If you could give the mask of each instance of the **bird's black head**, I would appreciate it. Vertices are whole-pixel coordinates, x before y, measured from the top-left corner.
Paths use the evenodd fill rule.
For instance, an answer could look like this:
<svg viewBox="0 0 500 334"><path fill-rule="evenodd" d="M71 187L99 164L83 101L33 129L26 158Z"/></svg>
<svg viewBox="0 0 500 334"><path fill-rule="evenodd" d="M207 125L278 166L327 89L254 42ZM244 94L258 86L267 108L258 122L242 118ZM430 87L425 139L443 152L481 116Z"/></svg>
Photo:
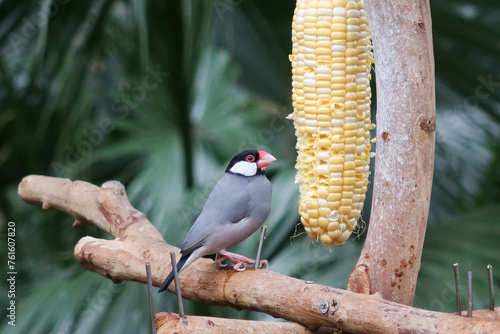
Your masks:
<svg viewBox="0 0 500 334"><path fill-rule="evenodd" d="M267 166L276 159L270 154L264 151L252 150L246 150L237 154L230 162L226 170L228 172L245 176L252 176L262 174L264 174L266 166Z"/></svg>

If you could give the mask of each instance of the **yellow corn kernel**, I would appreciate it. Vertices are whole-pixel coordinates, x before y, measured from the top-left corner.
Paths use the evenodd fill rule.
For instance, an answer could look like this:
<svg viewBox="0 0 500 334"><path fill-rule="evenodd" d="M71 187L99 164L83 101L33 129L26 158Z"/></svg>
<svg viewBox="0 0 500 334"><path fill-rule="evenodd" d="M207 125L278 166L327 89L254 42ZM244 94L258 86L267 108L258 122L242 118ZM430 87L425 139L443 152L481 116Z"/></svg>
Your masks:
<svg viewBox="0 0 500 334"><path fill-rule="evenodd" d="M356 226L362 210L368 183L371 140L370 131L374 127L370 119L370 73L373 60L367 13L363 0L297 0L292 26L292 53L289 58L292 65L292 95L294 111L292 117L296 131L298 156L296 165L300 194L299 213L307 234L312 238L328 246L342 246Z"/></svg>

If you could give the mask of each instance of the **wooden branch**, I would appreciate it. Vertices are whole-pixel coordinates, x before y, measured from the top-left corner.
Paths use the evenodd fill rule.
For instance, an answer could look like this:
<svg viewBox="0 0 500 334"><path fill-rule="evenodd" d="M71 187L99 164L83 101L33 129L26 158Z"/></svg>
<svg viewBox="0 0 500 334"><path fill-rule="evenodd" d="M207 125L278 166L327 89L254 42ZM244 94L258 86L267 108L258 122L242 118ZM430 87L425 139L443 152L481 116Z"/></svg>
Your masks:
<svg viewBox="0 0 500 334"><path fill-rule="evenodd" d="M183 298L206 303L262 312L302 324L312 330L324 327L335 328L354 333L399 333L403 332L422 333L455 333L459 332L478 333L491 332L500 326L500 309L474 312L474 317L470 318L419 309L384 300L378 295L365 295L339 289L313 284L264 269L248 269L241 273L230 269L218 269L210 259L199 259L180 274ZM78 242L74 250L74 257L85 269L96 272L116 282L127 280L146 282L145 262L151 262L153 284L158 287L171 269L169 261L169 251L178 249L165 243L159 233L143 215L132 207L128 201L123 186L116 182L106 183L100 188L84 182L32 175L24 178L20 184L18 192L22 199L31 204L41 205L45 208L55 208L71 214L79 221L83 220L111 232L118 239L108 240L85 237ZM341 304L335 312L321 313L321 303L336 300ZM486 313L488 318L476 316L481 312ZM173 291L173 286L168 290Z"/></svg>
<svg viewBox="0 0 500 334"><path fill-rule="evenodd" d="M277 322L254 321L198 316L188 316L183 320L179 315L174 313L163 312L155 315L156 319L157 334L188 333L196 334L213 333L227 334L260 333L287 334L291 333L298 334L307 334L316 333L320 334L320 332L313 332L301 325L295 323ZM330 330L324 333L332 333Z"/></svg>
<svg viewBox="0 0 500 334"><path fill-rule="evenodd" d="M73 181L66 179L43 176L32 175L22 179L18 189L19 196L27 203L33 205L41 205L43 209L53 209L65 212L71 215L76 219L74 225L93 224L115 237L123 239L141 237L146 237L164 242L162 236L150 222L144 214L136 210L129 202L123 185L117 181L107 181L100 187L81 181Z"/></svg>
<svg viewBox="0 0 500 334"><path fill-rule="evenodd" d="M349 279L348 289L380 294L385 299L408 305L413 302L429 209L434 161L435 104L434 83L434 63L432 41L430 8L428 0L404 0L398 1L366 0L374 49L377 96L377 140L372 211L366 241L356 267Z"/></svg>

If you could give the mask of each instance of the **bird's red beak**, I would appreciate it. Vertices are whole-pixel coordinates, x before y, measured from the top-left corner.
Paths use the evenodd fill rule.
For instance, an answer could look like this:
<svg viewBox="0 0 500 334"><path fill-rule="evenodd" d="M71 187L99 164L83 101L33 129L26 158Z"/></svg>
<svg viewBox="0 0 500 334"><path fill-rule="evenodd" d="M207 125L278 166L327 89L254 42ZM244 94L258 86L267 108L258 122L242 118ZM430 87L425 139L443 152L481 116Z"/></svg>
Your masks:
<svg viewBox="0 0 500 334"><path fill-rule="evenodd" d="M257 166L259 169L267 166L271 163L276 160L276 158L270 154L264 151L257 151L259 155L259 161L257 162Z"/></svg>

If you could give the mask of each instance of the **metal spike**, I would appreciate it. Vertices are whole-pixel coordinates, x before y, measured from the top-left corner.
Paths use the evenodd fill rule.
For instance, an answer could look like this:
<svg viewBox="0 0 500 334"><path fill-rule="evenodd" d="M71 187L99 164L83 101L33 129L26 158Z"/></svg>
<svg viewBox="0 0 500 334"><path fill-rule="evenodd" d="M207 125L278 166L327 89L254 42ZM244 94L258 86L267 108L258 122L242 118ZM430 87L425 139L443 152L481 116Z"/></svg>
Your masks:
<svg viewBox="0 0 500 334"><path fill-rule="evenodd" d="M494 285L493 278L492 265L488 264L487 266L488 274L488 278L490 297L490 302L489 309L493 311L495 306L494 293Z"/></svg>
<svg viewBox="0 0 500 334"><path fill-rule="evenodd" d="M461 308L460 289L460 285L459 272L458 263L456 263L452 266L454 266L455 288L456 294L457 307L457 311L456 314L459 315L461 315Z"/></svg>
<svg viewBox="0 0 500 334"><path fill-rule="evenodd" d="M176 262L175 252L171 251L173 252L170 252L171 262L174 275L174 281L177 297L179 313L181 317L181 318L185 319L185 315L183 305L181 293L181 290L178 276L178 272Z"/></svg>
<svg viewBox="0 0 500 334"><path fill-rule="evenodd" d="M146 262L147 287L148 295L149 306L152 334L156 334L156 327L155 314L153 296L153 289L152 282L151 267L149 262Z"/></svg>
<svg viewBox="0 0 500 334"><path fill-rule="evenodd" d="M265 237L267 227L268 226L264 225L261 227L261 231L260 235L258 248L256 257L255 268L259 268L260 266L261 253L263 244Z"/></svg>
<svg viewBox="0 0 500 334"><path fill-rule="evenodd" d="M467 303L467 317L472 317L472 309L473 301L472 282L472 271L469 271L468 274L468 284Z"/></svg>

